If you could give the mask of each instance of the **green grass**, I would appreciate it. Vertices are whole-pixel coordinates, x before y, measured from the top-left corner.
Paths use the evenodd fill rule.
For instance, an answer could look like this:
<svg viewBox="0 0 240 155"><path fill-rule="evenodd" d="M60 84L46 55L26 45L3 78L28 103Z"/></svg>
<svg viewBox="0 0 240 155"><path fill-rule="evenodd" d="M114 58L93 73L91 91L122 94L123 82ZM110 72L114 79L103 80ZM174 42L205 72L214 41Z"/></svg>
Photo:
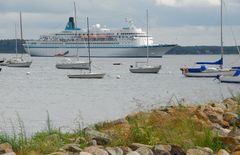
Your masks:
<svg viewBox="0 0 240 155"><path fill-rule="evenodd" d="M208 147L215 151L216 151L223 147L222 143L216 138L217 136L212 133L211 130L206 127L200 125L192 119L192 115L187 108L180 106L175 109L174 114L170 117L161 115L157 109L153 111L144 113L142 112L133 117L128 118L129 128L128 133L122 129L122 126L117 126L110 123L103 123L102 126L98 126L98 130L108 133L110 132L115 138L110 145L113 146L128 145L132 143L139 143L151 145L162 144L176 144L180 146L186 150L194 146Z"/></svg>
<svg viewBox="0 0 240 155"><path fill-rule="evenodd" d="M125 123L115 124L111 122L104 122L95 124L96 130L108 134L112 140L108 146L128 146L132 143L139 143L151 145L162 144L175 144L181 146L185 150L186 150L195 146L205 147L209 147L215 152L224 147L224 146L215 134L206 126L200 124L200 123L193 119L193 111L189 108L182 106L177 106L170 109L167 113L157 109L147 112L140 112L134 115L128 116ZM48 154L57 151L66 144L73 143L74 139L80 138L79 147L83 148L88 146L88 138L83 132L82 128L77 129L70 133L64 133L54 127L48 112L47 111L46 130L37 133L31 137L27 137L23 121L22 121L18 114L18 132L13 128L13 134L0 133L0 143L4 143L6 142L12 145L14 151L19 155L28 155L32 151L42 154ZM240 106L240 95L233 98ZM240 113L240 107L239 109L239 115Z"/></svg>

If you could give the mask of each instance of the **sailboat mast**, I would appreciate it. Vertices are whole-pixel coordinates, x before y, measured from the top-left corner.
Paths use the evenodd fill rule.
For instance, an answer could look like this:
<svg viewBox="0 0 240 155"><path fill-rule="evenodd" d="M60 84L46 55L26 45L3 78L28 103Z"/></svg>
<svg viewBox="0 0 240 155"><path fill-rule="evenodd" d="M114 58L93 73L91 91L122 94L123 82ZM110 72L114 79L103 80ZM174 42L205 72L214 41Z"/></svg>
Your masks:
<svg viewBox="0 0 240 155"><path fill-rule="evenodd" d="M148 45L149 47L148 33L149 29L148 18L148 8L146 11L146 18L147 22L146 20L147 24L147 65L149 62L149 49Z"/></svg>
<svg viewBox="0 0 240 155"><path fill-rule="evenodd" d="M78 38L77 37L77 20L76 9L76 5L74 0L74 12L75 26L74 24L75 32L76 37L75 35L76 38L76 42ZM78 46L76 43L77 48L77 52L76 57L77 55L77 60L79 60Z"/></svg>
<svg viewBox="0 0 240 155"><path fill-rule="evenodd" d="M223 0L221 0L221 21L220 19L221 23L221 59L223 59L223 55L224 51L223 46ZM220 68L223 68L223 66L221 63Z"/></svg>
<svg viewBox="0 0 240 155"><path fill-rule="evenodd" d="M20 13L20 32L21 36L20 45L22 45L23 38L22 27L22 19L21 10ZM23 57L23 50L22 53L21 57Z"/></svg>
<svg viewBox="0 0 240 155"><path fill-rule="evenodd" d="M17 58L17 53L18 49L17 44L17 25L15 23L15 48L16 56Z"/></svg>
<svg viewBox="0 0 240 155"><path fill-rule="evenodd" d="M90 43L89 30L89 20L87 16L87 31L88 45L88 51L89 65L89 71L91 74L91 65L90 52Z"/></svg>

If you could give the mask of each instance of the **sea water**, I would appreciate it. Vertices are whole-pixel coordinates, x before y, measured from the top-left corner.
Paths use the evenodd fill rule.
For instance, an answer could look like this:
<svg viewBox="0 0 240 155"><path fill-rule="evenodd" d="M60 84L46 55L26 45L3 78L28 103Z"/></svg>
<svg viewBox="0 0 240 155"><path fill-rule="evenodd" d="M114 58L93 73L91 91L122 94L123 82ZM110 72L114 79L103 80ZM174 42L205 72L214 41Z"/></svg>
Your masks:
<svg viewBox="0 0 240 155"><path fill-rule="evenodd" d="M2 67L0 74L0 116L1 130L10 130L19 123L19 120L23 121L27 132L32 133L46 128L47 113L48 113L54 127L64 130L71 130L79 127L83 127L96 122L118 119L134 111L150 109L156 107L184 103L201 104L212 101L220 101L234 94L240 93L240 84L229 84L219 83L215 78L187 78L182 75L179 68L185 66L196 66L193 62L200 61L216 60L220 58L218 55L166 55L162 58L156 58L150 59L150 64L161 64L162 68L158 74L134 74L129 72L129 66L134 64L137 61L147 61L143 58L92 58L93 66L93 72L107 73L103 79L69 79L66 75L82 73L80 70L62 70L56 69L55 64L64 58L58 57L32 57L33 62L31 68L18 68ZM228 55L224 57L225 59L225 67L229 67L235 65L240 65L240 58L236 55ZM14 55L2 54L0 57L10 58ZM80 58L85 62L88 58ZM117 62L122 65L112 65Z"/></svg>

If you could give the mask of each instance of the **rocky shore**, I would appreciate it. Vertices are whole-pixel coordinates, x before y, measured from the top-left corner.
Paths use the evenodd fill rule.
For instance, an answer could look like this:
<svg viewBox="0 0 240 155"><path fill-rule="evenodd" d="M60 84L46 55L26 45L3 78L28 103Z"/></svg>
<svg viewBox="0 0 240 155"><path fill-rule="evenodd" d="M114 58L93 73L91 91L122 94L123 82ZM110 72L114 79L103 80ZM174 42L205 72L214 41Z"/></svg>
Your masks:
<svg viewBox="0 0 240 155"><path fill-rule="evenodd" d="M109 122L99 123L94 126L79 130L74 133L64 133L54 130L38 133L29 139L25 139L19 146L9 139L4 139L0 137L0 154L5 155L25 154L38 155L46 154L53 155L215 155L240 155L240 122L239 115L240 97L226 99L219 103L210 103L196 106L188 105L181 105L155 109L148 111L133 113L122 119Z"/></svg>

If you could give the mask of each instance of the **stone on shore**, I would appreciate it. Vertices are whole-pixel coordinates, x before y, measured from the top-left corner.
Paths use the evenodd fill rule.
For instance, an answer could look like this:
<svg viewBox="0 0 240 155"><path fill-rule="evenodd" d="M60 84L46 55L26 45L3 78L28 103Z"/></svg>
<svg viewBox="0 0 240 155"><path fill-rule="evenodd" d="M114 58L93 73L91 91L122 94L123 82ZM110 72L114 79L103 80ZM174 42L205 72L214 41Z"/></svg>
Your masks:
<svg viewBox="0 0 240 155"><path fill-rule="evenodd" d="M146 147L141 147L137 149L136 152L137 152L141 155L154 155L151 149L150 149Z"/></svg>
<svg viewBox="0 0 240 155"><path fill-rule="evenodd" d="M3 153L8 153L13 152L12 147L9 143L4 143L0 144L0 152Z"/></svg>
<svg viewBox="0 0 240 155"><path fill-rule="evenodd" d="M119 147L113 147L115 148L111 147L108 147L104 149L110 154L108 155L123 155L123 150Z"/></svg>
<svg viewBox="0 0 240 155"><path fill-rule="evenodd" d="M216 155L230 155L226 150L222 149L220 149L217 153Z"/></svg>
<svg viewBox="0 0 240 155"><path fill-rule="evenodd" d="M47 155L69 155L69 153L65 152L54 152L49 154Z"/></svg>
<svg viewBox="0 0 240 155"><path fill-rule="evenodd" d="M96 155L109 155L107 151L104 150L99 148L96 146L89 146L91 147L87 147L82 150L85 152L86 152Z"/></svg>
<svg viewBox="0 0 240 155"><path fill-rule="evenodd" d="M132 151L126 154L127 155L141 155L139 153L135 151Z"/></svg>
<svg viewBox="0 0 240 155"><path fill-rule="evenodd" d="M106 134L100 132L96 130L89 128L85 128L84 131L87 136L88 136L92 139L96 140L98 145L104 145L108 144L111 140L111 138Z"/></svg>
<svg viewBox="0 0 240 155"><path fill-rule="evenodd" d="M169 145L155 145L153 149L154 155L171 155L170 150L171 152L171 146Z"/></svg>
<svg viewBox="0 0 240 155"><path fill-rule="evenodd" d="M93 155L91 153L85 152L80 152L80 154L78 155Z"/></svg>
<svg viewBox="0 0 240 155"><path fill-rule="evenodd" d="M136 150L141 147L145 147L150 149L154 148L150 145L148 145L137 143L132 143L129 147L133 150L135 151Z"/></svg>
<svg viewBox="0 0 240 155"><path fill-rule="evenodd" d="M226 99L223 101L223 102L227 109L226 108L226 112L236 112L238 110L238 106L237 102L230 98Z"/></svg>
<svg viewBox="0 0 240 155"><path fill-rule="evenodd" d="M171 155L186 155L186 154L180 146L175 145L171 145L171 150L170 151Z"/></svg>
<svg viewBox="0 0 240 155"><path fill-rule="evenodd" d="M196 148L194 149L188 149L186 154L189 155L213 155L213 152L206 148Z"/></svg>
<svg viewBox="0 0 240 155"><path fill-rule="evenodd" d="M82 149L78 147L80 146L77 144L67 144L63 146L63 149L69 152L77 153L82 151Z"/></svg>

